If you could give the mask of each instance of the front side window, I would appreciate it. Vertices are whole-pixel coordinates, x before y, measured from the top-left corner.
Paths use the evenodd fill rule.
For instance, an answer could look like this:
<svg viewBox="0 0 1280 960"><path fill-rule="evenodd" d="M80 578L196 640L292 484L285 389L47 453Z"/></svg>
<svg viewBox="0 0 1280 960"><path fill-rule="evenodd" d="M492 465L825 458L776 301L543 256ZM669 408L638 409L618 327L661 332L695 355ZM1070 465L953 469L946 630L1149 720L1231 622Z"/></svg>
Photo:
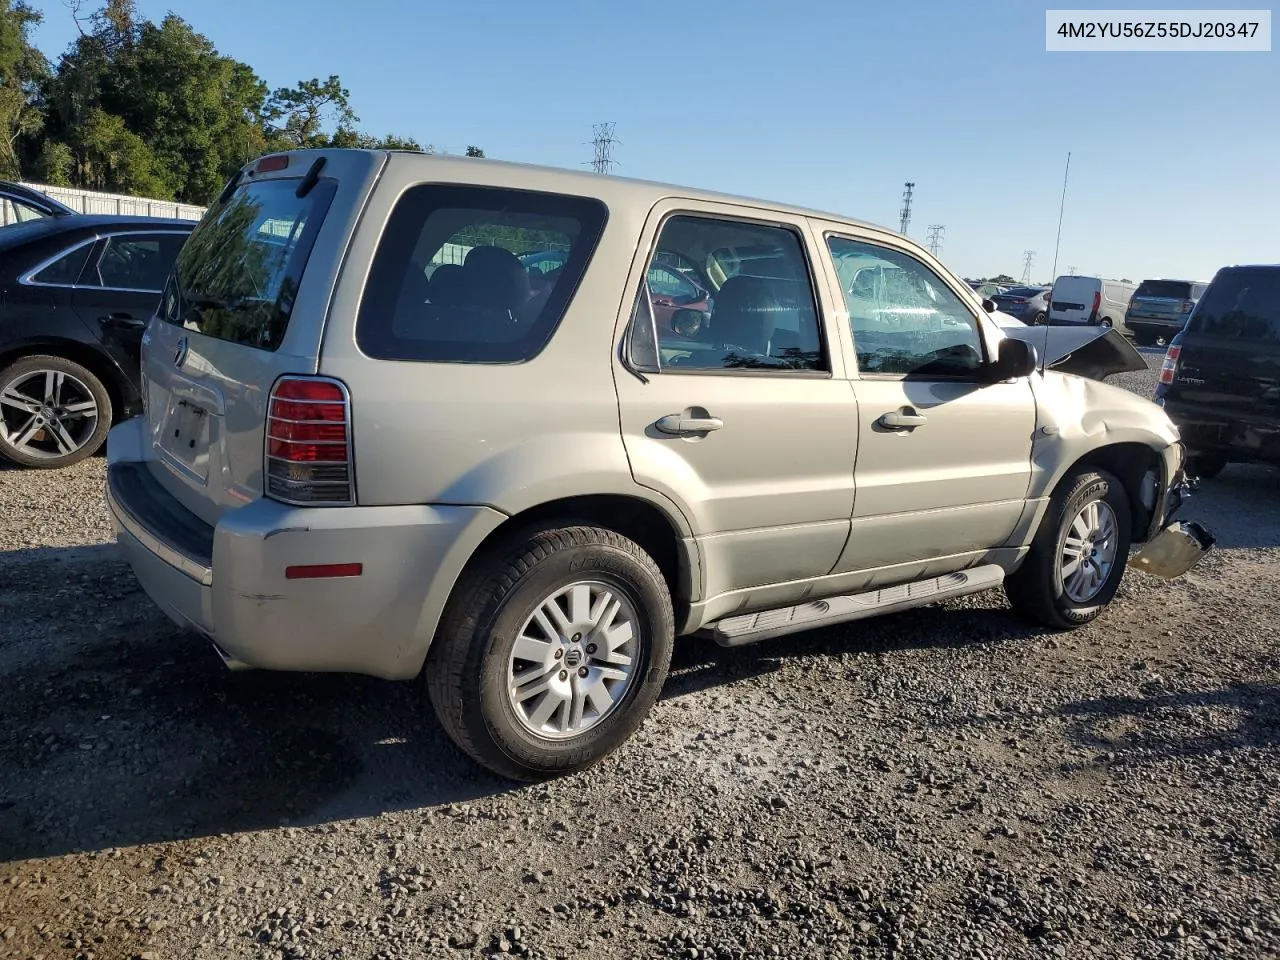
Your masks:
<svg viewBox="0 0 1280 960"><path fill-rule="evenodd" d="M783 227L680 214L665 221L637 303L631 341L644 353L646 367L672 373L723 371L829 371L823 346L816 300L801 239L794 231ZM710 289L701 288L689 275L702 278Z"/></svg>
<svg viewBox="0 0 1280 960"><path fill-rule="evenodd" d="M603 230L607 214L603 204L590 198L497 188L426 184L411 188L398 200L375 254L356 324L357 344L365 354L378 359L435 362L510 363L529 360L544 347L564 316Z"/></svg>
<svg viewBox="0 0 1280 960"><path fill-rule="evenodd" d="M140 236L116 236L107 238L95 271L90 271L93 284L105 288L134 291L161 292L185 238L183 234L169 233Z"/></svg>
<svg viewBox="0 0 1280 960"><path fill-rule="evenodd" d="M861 374L939 378L972 378L984 361L981 333L976 318L955 293L927 266L905 253L876 244L830 236L828 246L839 276Z"/></svg>

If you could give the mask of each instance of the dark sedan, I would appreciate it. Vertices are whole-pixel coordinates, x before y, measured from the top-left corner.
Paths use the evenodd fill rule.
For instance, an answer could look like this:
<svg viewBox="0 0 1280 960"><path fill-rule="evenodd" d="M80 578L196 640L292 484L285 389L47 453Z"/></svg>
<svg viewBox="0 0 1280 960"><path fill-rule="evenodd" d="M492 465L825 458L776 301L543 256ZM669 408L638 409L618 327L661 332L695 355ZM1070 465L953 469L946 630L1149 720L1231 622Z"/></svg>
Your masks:
<svg viewBox="0 0 1280 960"><path fill-rule="evenodd" d="M991 297L999 311L1010 315L1029 325L1045 325L1048 312L1048 297L1052 288L1035 286L1016 286L1008 289Z"/></svg>
<svg viewBox="0 0 1280 960"><path fill-rule="evenodd" d="M5 227L0 238L0 456L25 467L62 468L91 456L102 446L112 423L141 409L139 354L142 333L157 305L170 268L195 222L138 217L80 215L45 218Z"/></svg>

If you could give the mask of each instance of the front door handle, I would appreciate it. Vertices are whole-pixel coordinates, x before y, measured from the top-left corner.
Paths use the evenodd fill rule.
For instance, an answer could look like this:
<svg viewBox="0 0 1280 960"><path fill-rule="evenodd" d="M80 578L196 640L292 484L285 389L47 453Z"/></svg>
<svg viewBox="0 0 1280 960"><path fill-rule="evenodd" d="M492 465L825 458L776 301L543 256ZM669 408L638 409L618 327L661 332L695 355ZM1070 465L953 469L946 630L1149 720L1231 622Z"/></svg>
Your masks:
<svg viewBox="0 0 1280 960"><path fill-rule="evenodd" d="M696 411L686 411L681 414L672 414L660 418L655 425L660 432L671 435L678 436L698 435L721 429L724 425L722 419L711 416L697 416L691 415Z"/></svg>
<svg viewBox="0 0 1280 960"><path fill-rule="evenodd" d="M925 425L928 417L915 413L911 407L905 407L900 410L888 412L878 419L877 424L885 429L898 431L909 430Z"/></svg>

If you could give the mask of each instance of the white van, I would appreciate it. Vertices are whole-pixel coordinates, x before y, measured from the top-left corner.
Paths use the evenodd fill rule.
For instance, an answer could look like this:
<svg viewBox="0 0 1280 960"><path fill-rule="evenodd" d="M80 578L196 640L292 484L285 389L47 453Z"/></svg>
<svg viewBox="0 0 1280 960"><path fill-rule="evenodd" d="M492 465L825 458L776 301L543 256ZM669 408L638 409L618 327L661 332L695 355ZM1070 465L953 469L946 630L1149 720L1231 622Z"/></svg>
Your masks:
<svg viewBox="0 0 1280 960"><path fill-rule="evenodd" d="M1088 276L1065 275L1057 278L1051 291L1048 318L1048 324L1086 324L1125 329L1124 319L1130 302L1137 288L1135 283Z"/></svg>

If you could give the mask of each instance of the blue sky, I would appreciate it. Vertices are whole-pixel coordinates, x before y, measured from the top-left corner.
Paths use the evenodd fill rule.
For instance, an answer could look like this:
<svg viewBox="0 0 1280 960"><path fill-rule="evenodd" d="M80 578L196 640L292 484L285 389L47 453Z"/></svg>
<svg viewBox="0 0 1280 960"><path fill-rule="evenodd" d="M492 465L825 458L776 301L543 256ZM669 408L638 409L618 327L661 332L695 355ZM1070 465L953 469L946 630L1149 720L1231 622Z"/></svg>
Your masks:
<svg viewBox="0 0 1280 960"><path fill-rule="evenodd" d="M962 275L1020 274L1024 249L1035 249L1034 279L1050 278L1064 159L1073 152L1058 267L1138 280L1150 276L1208 279L1225 262L1275 262L1280 204L1279 53L1045 53L1045 4L992 2L681 2L650 0L646 3L380 0L317 0L265 3L260 0L137 0L140 14L157 20L170 10L188 20L227 54L249 63L273 87L337 72L349 89L364 130L397 133L459 153L472 142L498 158L578 168L589 160L592 122L616 121L618 173L797 203L897 227L903 181L916 182L910 235L923 242L928 224L946 225L943 260ZM36 42L55 60L76 33L62 0L33 0L47 15Z"/></svg>

